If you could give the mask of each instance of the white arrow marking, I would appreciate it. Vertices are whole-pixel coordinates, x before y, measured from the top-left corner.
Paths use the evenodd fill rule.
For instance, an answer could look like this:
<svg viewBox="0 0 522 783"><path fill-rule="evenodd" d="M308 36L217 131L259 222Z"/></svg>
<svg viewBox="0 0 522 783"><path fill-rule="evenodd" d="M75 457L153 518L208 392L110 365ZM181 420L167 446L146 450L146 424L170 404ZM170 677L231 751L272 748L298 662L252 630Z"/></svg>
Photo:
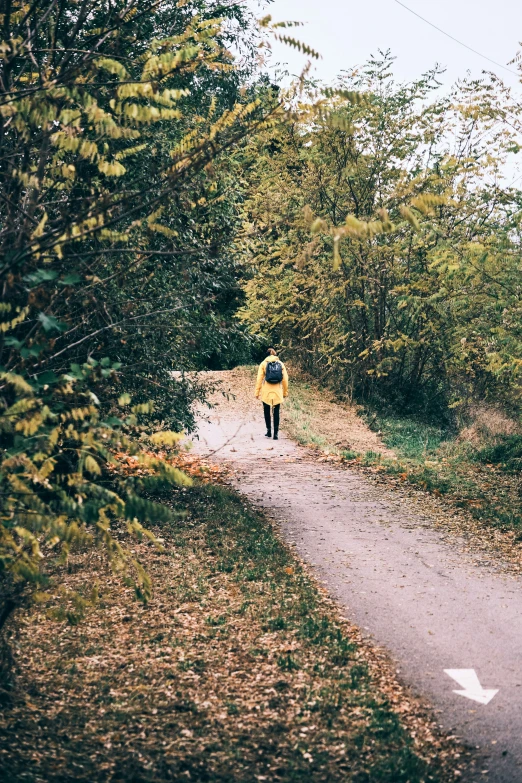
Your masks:
<svg viewBox="0 0 522 783"><path fill-rule="evenodd" d="M494 697L498 693L498 689L483 689L477 675L474 669L446 669L445 672L461 686L464 690L455 690L452 692L478 702L485 705L489 703Z"/></svg>

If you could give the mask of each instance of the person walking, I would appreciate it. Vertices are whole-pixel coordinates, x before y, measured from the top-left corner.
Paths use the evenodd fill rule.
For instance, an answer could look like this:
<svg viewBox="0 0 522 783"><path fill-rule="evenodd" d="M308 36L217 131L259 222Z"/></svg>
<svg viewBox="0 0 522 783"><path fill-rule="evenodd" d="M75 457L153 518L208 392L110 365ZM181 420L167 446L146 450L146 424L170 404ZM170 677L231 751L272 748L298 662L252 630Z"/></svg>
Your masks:
<svg viewBox="0 0 522 783"><path fill-rule="evenodd" d="M265 421L267 430L266 437L272 437L271 416L271 409L273 409L273 436L274 440L278 439L280 416L280 407L284 398L288 396L288 374L284 365L280 360L274 347L269 347L267 353L267 358L259 365L255 393L256 399L262 398Z"/></svg>

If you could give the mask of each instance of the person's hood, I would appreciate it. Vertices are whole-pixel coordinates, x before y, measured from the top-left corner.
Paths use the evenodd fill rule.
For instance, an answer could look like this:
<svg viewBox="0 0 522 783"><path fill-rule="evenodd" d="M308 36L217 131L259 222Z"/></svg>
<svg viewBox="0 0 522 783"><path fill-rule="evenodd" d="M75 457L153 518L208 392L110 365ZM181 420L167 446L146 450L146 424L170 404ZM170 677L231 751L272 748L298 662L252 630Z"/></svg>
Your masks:
<svg viewBox="0 0 522 783"><path fill-rule="evenodd" d="M281 360L276 356L269 356L271 357L267 357L266 361L269 362L277 361L280 362Z"/></svg>

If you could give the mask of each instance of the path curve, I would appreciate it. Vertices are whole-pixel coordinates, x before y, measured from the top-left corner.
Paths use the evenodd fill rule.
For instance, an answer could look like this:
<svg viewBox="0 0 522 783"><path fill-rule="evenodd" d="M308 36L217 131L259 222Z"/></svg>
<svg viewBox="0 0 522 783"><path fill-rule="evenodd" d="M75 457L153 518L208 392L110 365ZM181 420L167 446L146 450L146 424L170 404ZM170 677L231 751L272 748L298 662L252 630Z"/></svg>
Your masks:
<svg viewBox="0 0 522 783"><path fill-rule="evenodd" d="M231 401L221 403L208 419L199 421L199 438L194 444L196 452L233 466L235 487L280 524L283 536L310 565L349 618L392 654L400 678L431 703L442 726L476 749L477 765L467 779L495 783L522 783L522 587L520 578L497 574L465 556L465 542L450 545L406 499L385 488L377 486L355 471L320 462L282 433L279 442L266 439L259 410L242 411ZM474 669L483 688L499 690L486 705L453 692L463 688L444 671Z"/></svg>

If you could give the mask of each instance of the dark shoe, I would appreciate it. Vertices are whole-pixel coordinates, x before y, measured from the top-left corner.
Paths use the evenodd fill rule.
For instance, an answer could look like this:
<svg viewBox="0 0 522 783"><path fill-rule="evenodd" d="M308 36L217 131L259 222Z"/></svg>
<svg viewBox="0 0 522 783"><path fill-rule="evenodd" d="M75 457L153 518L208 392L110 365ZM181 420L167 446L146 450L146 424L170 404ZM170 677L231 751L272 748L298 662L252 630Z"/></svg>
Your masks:
<svg viewBox="0 0 522 783"><path fill-rule="evenodd" d="M276 440L278 440L278 433L274 433L273 439Z"/></svg>
<svg viewBox="0 0 522 783"><path fill-rule="evenodd" d="M267 430L265 437L270 438L271 438L271 431L269 430Z"/></svg>

